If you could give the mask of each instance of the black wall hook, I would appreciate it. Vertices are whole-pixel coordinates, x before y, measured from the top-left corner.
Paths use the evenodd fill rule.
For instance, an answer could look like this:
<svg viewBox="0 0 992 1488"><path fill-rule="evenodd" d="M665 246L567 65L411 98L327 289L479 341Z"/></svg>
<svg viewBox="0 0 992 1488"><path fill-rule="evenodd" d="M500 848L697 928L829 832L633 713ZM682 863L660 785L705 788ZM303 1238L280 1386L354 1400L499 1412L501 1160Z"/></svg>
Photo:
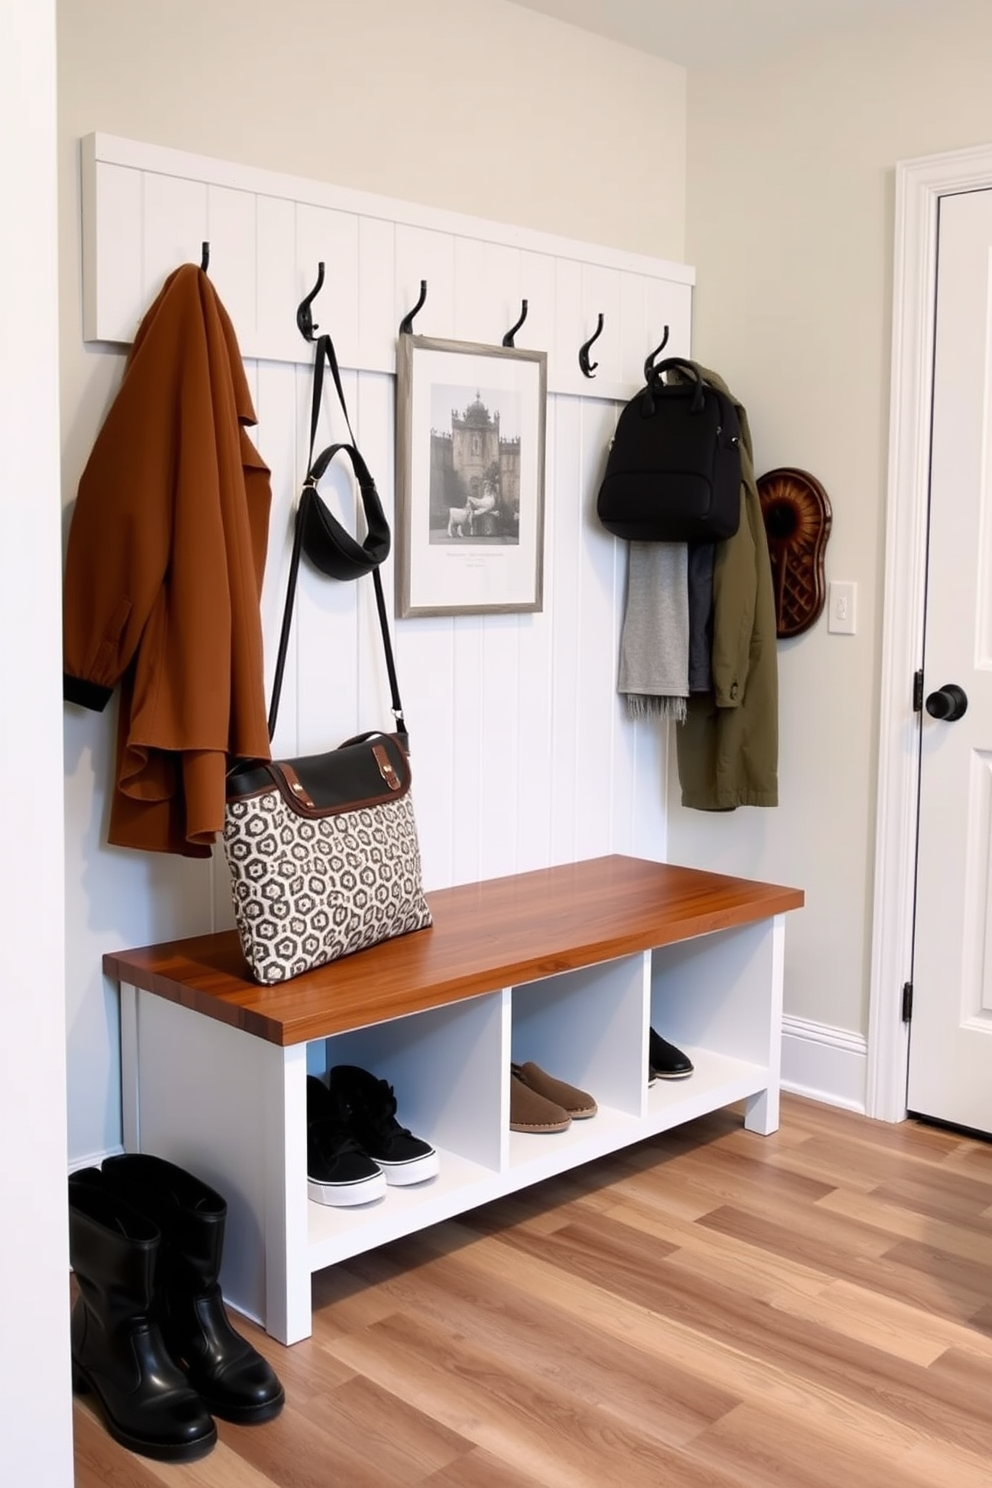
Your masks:
<svg viewBox="0 0 992 1488"><path fill-rule="evenodd" d="M416 303L402 320L399 327L399 334L413 334L413 320L424 304L427 296L427 280L421 280L419 297Z"/></svg>
<svg viewBox="0 0 992 1488"><path fill-rule="evenodd" d="M523 298L521 313L519 318L516 322L506 333L502 339L502 345L505 347L513 348L515 344L514 339L516 333L521 327L526 319L528 312L528 300Z"/></svg>
<svg viewBox="0 0 992 1488"><path fill-rule="evenodd" d="M667 324L664 328L663 339L657 348L649 354L644 364L644 370L645 382L649 382L654 368L654 363L667 344L669 339L669 327Z"/></svg>
<svg viewBox="0 0 992 1488"><path fill-rule="evenodd" d="M324 261L319 261L318 266L318 276L314 287L298 306L296 318L298 327L305 340L310 341L315 339L314 332L319 329L319 325L313 321L311 308L313 300L323 285L325 269Z"/></svg>
<svg viewBox="0 0 992 1488"><path fill-rule="evenodd" d="M600 312L596 330L590 338L580 348L578 358L580 367L584 375L590 378L594 376L595 370L598 366L598 362L591 363L589 359L590 349L602 332L604 323L604 317Z"/></svg>
<svg viewBox="0 0 992 1488"><path fill-rule="evenodd" d="M210 258L210 245L209 241L203 241L201 249L201 259L200 268L205 273L208 271Z"/></svg>

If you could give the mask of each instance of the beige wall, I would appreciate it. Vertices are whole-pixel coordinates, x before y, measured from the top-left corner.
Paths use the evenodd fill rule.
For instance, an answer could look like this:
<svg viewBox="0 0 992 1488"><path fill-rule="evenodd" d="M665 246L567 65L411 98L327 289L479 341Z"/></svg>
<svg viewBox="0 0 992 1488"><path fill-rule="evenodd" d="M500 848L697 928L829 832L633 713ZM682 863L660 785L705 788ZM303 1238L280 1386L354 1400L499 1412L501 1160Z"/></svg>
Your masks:
<svg viewBox="0 0 992 1488"><path fill-rule="evenodd" d="M822 480L833 502L833 529L827 551L827 575L858 584L858 634L853 638L826 634L825 616L808 635L780 645L782 754L780 810L711 818L676 808L670 815L671 858L805 887L808 908L788 921L785 1010L797 1017L867 1033L888 421L894 162L992 140L992 7L983 3L935 7L933 20L824 40L743 72L689 74L687 256L697 269L693 344L700 359L722 371L750 411L759 472L782 464L806 467Z"/></svg>
<svg viewBox="0 0 992 1488"><path fill-rule="evenodd" d="M82 343L77 139L96 130L676 260L684 258L685 74L681 69L497 0L382 0L364 6L347 0L175 0L156 5L124 0L59 0L59 81L62 494L67 506L120 375L121 355ZM94 1157L120 1141L116 995L100 975L100 954L111 945L149 943L204 927L205 878L186 862L105 847L105 797L111 770L112 716L65 709L66 922L70 1157ZM649 139L642 124L648 104L656 130Z"/></svg>
<svg viewBox="0 0 992 1488"><path fill-rule="evenodd" d="M104 131L677 260L683 259L685 70L500 0L280 0L171 0L166 4L137 4L132 0L58 0L62 132Z"/></svg>

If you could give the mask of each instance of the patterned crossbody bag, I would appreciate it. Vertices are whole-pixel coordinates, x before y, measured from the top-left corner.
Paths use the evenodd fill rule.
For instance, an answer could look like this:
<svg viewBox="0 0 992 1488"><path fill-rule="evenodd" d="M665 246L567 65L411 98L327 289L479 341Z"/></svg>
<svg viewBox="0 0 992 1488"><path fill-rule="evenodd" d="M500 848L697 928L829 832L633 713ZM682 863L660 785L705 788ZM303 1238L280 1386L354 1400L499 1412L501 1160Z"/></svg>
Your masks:
<svg viewBox="0 0 992 1488"><path fill-rule="evenodd" d="M223 844L231 876L235 918L244 955L256 980L266 985L280 982L392 937L429 927L433 921L423 892L419 844L412 804L408 741L398 687L379 566L389 552L390 533L373 480L354 440L331 339L324 335L317 340L308 469L296 515L293 546L268 723L270 738L274 737L302 553L325 575L347 581L372 573L396 731L363 733L324 753L290 760L240 761L229 771ZM318 496L317 484L337 454L346 454L357 479L367 525L366 539L361 545L335 519ZM352 443L333 444L313 458L325 358L330 367Z"/></svg>

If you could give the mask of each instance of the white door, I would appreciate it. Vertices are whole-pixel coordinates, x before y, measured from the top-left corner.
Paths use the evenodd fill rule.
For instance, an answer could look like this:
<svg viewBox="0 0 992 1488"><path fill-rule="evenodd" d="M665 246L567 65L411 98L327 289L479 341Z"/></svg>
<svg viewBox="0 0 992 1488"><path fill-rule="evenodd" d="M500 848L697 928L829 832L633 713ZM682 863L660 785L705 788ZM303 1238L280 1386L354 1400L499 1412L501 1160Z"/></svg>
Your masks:
<svg viewBox="0 0 992 1488"><path fill-rule="evenodd" d="M939 215L936 332L924 666L917 894L908 1098L910 1111L992 1134L992 190L943 197Z"/></svg>

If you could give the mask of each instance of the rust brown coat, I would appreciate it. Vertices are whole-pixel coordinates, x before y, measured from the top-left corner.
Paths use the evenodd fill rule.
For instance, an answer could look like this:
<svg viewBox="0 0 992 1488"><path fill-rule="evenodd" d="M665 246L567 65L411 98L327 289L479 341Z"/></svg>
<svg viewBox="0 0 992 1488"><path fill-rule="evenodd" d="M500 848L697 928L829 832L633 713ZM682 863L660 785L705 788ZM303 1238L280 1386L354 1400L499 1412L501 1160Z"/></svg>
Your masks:
<svg viewBox="0 0 992 1488"><path fill-rule="evenodd" d="M245 430L257 422L233 327L208 276L191 263L173 272L139 326L122 380L80 481L69 534L64 587L64 693L67 700L100 710L121 683L115 778L107 840L116 845L204 857L222 825L228 755L269 757L259 604L267 542L270 499L269 472Z"/></svg>

